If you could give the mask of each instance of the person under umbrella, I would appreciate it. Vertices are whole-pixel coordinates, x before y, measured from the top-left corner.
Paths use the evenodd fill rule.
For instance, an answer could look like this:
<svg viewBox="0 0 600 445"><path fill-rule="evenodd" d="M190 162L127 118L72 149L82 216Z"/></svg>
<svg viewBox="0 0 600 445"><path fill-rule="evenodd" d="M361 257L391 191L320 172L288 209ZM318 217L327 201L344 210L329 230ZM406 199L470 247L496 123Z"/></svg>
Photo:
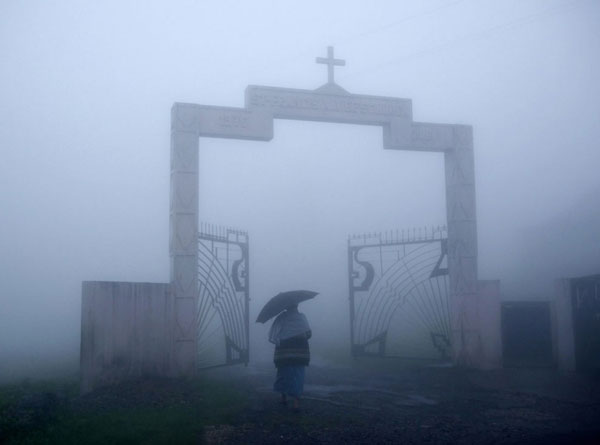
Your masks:
<svg viewBox="0 0 600 445"><path fill-rule="evenodd" d="M298 311L298 304L291 304L281 313L275 319L269 331L269 341L275 345L274 358L274 363L277 369L277 374L273 390L281 394L281 403L287 406L287 396L293 398L293 411L299 411L299 398L303 392L305 368L310 363L310 353L308 341L312 335L306 316Z"/></svg>

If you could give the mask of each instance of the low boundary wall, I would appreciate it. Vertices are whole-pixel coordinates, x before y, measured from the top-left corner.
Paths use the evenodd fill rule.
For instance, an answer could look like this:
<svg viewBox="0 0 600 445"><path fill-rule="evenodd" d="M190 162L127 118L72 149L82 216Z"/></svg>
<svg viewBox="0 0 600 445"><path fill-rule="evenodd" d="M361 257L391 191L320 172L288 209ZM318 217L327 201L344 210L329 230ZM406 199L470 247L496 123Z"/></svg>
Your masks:
<svg viewBox="0 0 600 445"><path fill-rule="evenodd" d="M170 283L142 283L87 281L82 283L80 374L81 393L88 392L98 387L131 378L149 375L158 376L169 376L170 365L172 306L172 295Z"/></svg>

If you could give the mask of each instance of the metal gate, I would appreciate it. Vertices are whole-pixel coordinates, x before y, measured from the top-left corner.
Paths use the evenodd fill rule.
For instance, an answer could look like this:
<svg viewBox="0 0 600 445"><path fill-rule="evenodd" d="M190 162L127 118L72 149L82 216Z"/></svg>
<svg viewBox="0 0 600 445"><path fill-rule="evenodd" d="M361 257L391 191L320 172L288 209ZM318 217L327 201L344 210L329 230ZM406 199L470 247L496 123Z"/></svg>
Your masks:
<svg viewBox="0 0 600 445"><path fill-rule="evenodd" d="M450 355L450 329L447 257L447 231L444 226L430 229L422 229L350 236L348 240L348 262L351 338L352 356L398 357L422 359L448 359Z"/></svg>
<svg viewBox="0 0 600 445"><path fill-rule="evenodd" d="M243 363L247 365L249 358L249 303L248 236L247 232L205 224L201 224L198 243L199 294L197 312L198 367L202 368Z"/></svg>
<svg viewBox="0 0 600 445"><path fill-rule="evenodd" d="M570 279L574 327L576 367L578 371L591 371L596 372L600 371L600 274Z"/></svg>

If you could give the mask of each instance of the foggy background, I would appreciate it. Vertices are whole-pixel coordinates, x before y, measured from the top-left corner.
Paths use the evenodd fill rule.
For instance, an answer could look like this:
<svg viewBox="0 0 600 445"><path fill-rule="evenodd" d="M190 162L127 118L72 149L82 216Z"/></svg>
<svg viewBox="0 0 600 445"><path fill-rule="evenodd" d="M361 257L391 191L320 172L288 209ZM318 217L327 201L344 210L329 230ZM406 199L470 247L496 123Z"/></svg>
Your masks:
<svg viewBox="0 0 600 445"><path fill-rule="evenodd" d="M171 104L176 101L241 108L247 84L313 89L326 82L326 67L313 62L330 44L347 65L336 69L336 82L352 93L411 98L416 121L474 125L480 279L501 279L503 298L550 298L554 278L600 272L600 3L594 0L420 1L197 1L97 2L4 0L0 6L0 380L76 369L79 354L81 281L88 280L168 282L169 137ZM266 327L252 323L265 300L280 291L302 287L322 293L302 306L312 325L317 356L349 353L346 238L349 234L445 224L443 155L383 150L381 128L276 120L272 142L200 139L200 220L250 231L251 359L267 358Z"/></svg>

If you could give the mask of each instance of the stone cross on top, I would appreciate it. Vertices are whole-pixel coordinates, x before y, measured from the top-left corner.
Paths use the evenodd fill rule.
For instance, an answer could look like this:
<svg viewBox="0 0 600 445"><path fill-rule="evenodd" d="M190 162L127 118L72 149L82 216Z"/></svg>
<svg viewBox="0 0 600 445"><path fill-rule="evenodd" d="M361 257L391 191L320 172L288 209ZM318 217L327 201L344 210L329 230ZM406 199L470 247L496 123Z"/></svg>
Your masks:
<svg viewBox="0 0 600 445"><path fill-rule="evenodd" d="M317 57L316 59L316 63L324 64L328 65L328 84L334 84L334 66L345 66L345 60L339 59L334 59L334 50L332 46L328 46L328 54L327 58Z"/></svg>

